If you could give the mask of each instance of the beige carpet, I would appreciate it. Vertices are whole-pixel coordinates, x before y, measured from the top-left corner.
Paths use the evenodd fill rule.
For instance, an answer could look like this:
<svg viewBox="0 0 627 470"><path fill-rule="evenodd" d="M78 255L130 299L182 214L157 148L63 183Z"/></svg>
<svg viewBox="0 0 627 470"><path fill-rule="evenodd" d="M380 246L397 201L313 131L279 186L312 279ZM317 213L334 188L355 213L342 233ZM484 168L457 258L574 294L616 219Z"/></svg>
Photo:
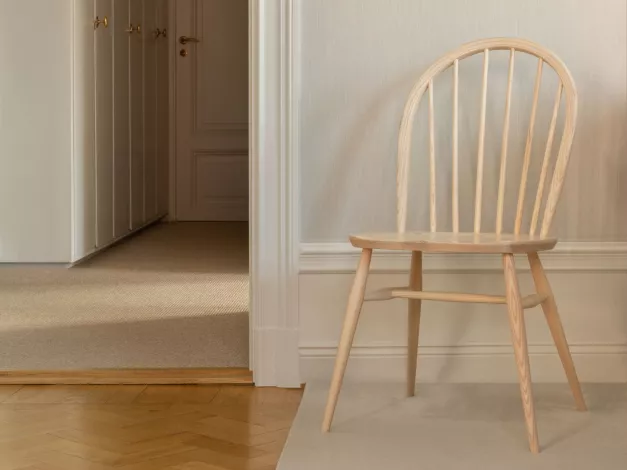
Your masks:
<svg viewBox="0 0 627 470"><path fill-rule="evenodd" d="M91 260L75 268L47 267L1 267L0 272L0 370L118 368L243 367L248 365L248 228L246 224L230 223L179 223L154 226L98 255Z"/></svg>
<svg viewBox="0 0 627 470"><path fill-rule="evenodd" d="M277 470L382 470L449 470L588 470L592 469L623 470L627 468L627 385L583 385L590 412L576 412L567 384L539 384L534 387L539 434L542 453L538 455L529 454L518 385L424 385L419 388L419 396L409 399L402 397L403 384L373 384L348 382L342 392L332 433L323 435L320 431L323 410L328 388L326 384L312 383L307 385L303 400Z"/></svg>

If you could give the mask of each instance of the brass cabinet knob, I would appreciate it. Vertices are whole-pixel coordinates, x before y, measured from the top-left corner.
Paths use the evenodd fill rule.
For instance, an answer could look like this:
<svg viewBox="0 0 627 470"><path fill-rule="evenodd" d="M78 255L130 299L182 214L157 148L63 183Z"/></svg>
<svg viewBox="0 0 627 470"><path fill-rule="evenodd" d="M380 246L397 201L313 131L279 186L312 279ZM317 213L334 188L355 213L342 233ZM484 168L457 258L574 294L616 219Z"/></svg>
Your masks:
<svg viewBox="0 0 627 470"><path fill-rule="evenodd" d="M167 38L167 29L160 30L162 29L157 28L154 33L156 38L158 38L161 36L165 38Z"/></svg>
<svg viewBox="0 0 627 470"><path fill-rule="evenodd" d="M141 25L138 24L135 28L132 23L129 25L129 29L125 30L127 33L132 34L135 32L138 34L141 34Z"/></svg>
<svg viewBox="0 0 627 470"><path fill-rule="evenodd" d="M94 29L98 29L100 25L102 25L106 28L108 28L109 23L108 18L107 16L103 16L105 17L101 20L98 15L94 21Z"/></svg>

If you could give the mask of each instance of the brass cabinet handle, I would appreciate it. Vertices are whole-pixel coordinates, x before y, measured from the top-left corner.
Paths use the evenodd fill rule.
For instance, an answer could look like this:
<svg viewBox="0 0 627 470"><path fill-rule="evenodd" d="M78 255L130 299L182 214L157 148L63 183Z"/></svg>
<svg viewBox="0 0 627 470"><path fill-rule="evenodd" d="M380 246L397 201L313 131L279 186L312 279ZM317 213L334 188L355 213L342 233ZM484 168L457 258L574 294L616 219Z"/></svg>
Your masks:
<svg viewBox="0 0 627 470"><path fill-rule="evenodd" d="M131 25L130 23L129 29L125 30L127 33L132 34L135 32L138 34L141 34L141 25L137 25L135 28L132 23Z"/></svg>
<svg viewBox="0 0 627 470"><path fill-rule="evenodd" d="M167 29L160 30L162 29L157 28L154 33L156 38L159 38L160 36L164 36L162 37L167 38Z"/></svg>
<svg viewBox="0 0 627 470"><path fill-rule="evenodd" d="M101 21L98 15L94 21L94 29L98 29L99 26L102 25L106 28L108 28L109 23L108 18L106 15Z"/></svg>
<svg viewBox="0 0 627 470"><path fill-rule="evenodd" d="M191 37L183 36L182 35L179 39L180 44L184 45L191 42L192 43L199 43L200 41L199 39Z"/></svg>

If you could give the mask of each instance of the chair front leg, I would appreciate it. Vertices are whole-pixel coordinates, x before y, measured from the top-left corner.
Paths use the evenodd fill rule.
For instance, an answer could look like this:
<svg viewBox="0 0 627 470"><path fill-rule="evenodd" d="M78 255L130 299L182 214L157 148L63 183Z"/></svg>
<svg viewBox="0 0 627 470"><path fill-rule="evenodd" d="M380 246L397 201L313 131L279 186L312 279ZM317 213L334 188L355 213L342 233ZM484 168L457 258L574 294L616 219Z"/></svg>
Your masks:
<svg viewBox="0 0 627 470"><path fill-rule="evenodd" d="M544 269L537 253L529 253L528 257L530 264L532 275L536 288L537 293L545 295L546 299L541 305L565 372L575 400L576 406L579 411L586 411L587 409L585 401L566 338L553 293Z"/></svg>
<svg viewBox="0 0 627 470"><path fill-rule="evenodd" d="M417 366L420 324L421 314L421 300L410 299L408 302L408 349L407 372L407 396L412 398L415 394ZM412 252L410 279L409 288L415 291L422 291L422 252Z"/></svg>
<svg viewBox="0 0 627 470"><path fill-rule="evenodd" d="M331 426L340 391L361 310L364 298L366 285L372 254L372 249L364 249L362 253L349 298L346 314L336 357L335 366L327 401L322 429L323 432L328 432Z"/></svg>
<svg viewBox="0 0 627 470"><path fill-rule="evenodd" d="M524 315L518 281L513 254L503 254L503 260L506 289L506 296L511 332L518 372L522 401L531 453L539 453L538 437L533 399L529 359Z"/></svg>

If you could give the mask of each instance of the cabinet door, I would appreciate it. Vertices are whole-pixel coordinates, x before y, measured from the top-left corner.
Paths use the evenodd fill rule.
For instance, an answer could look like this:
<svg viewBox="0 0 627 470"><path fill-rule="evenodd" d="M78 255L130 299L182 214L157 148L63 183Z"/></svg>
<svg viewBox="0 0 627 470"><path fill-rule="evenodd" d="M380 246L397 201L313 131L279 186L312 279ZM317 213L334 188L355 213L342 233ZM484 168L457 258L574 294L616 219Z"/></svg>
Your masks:
<svg viewBox="0 0 627 470"><path fill-rule="evenodd" d="M92 252L96 244L96 193L95 182L96 178L95 137L95 52L95 33L92 21L95 17L95 9L94 0L74 2L73 27L74 46L73 63L74 98L73 103L73 193L72 197L73 211L72 261L78 261Z"/></svg>
<svg viewBox="0 0 627 470"><path fill-rule="evenodd" d="M159 28L167 33L161 35L157 43L157 71L156 75L157 99L157 140L156 147L157 169L157 205L158 215L164 215L168 213L169 197L169 148L170 144L169 137L170 126L169 85L170 68L169 64L170 52L170 41L175 40L173 31L168 31L169 25L169 2L165 0L157 0L157 23Z"/></svg>
<svg viewBox="0 0 627 470"><path fill-rule="evenodd" d="M96 0L95 8L97 17L102 21L106 18L108 24L99 24L95 30L95 71L96 93L96 203L97 225L97 247L105 246L113 240L114 233L113 226L113 29L112 25L113 15L112 0Z"/></svg>
<svg viewBox="0 0 627 470"><path fill-rule="evenodd" d="M128 233L131 227L130 212L130 125L130 50L130 37L133 32L129 33L130 23L130 0L113 0L114 12L113 28L114 54L114 188L114 236L118 238Z"/></svg>
<svg viewBox="0 0 627 470"><path fill-rule="evenodd" d="M130 0L131 13L129 18L136 32L130 36L130 83L131 155L131 228L136 229L143 225L145 220L144 207L144 100L143 77L144 69L143 65L144 57L144 39L147 33L144 28L144 0ZM140 28L140 33L135 29Z"/></svg>
<svg viewBox="0 0 627 470"><path fill-rule="evenodd" d="M157 72L156 45L161 35L157 36L157 23L156 12L157 2L153 0L144 0L144 20L146 33L144 39L144 112L145 140L144 148L145 184L144 188L145 222L154 219L157 214L157 200L156 143L157 134L156 129L156 105L157 101L156 90L156 76Z"/></svg>

